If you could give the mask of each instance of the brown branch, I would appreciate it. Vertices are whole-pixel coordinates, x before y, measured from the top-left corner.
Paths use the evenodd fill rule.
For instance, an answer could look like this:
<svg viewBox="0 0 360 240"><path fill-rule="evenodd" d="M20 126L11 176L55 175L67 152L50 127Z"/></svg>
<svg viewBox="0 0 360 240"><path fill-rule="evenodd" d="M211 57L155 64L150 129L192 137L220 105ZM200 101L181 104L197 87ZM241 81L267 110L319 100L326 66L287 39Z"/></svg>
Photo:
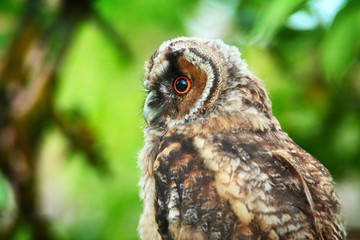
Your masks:
<svg viewBox="0 0 360 240"><path fill-rule="evenodd" d="M72 119L72 120L65 119L64 114L59 114L53 113L52 116L53 120L59 128L70 144L71 148L72 148L85 154L87 162L99 170L108 173L108 169L104 158L101 152L97 147L95 138L93 133L90 128L86 123L84 119L80 114L76 114L76 120Z"/></svg>
<svg viewBox="0 0 360 240"><path fill-rule="evenodd" d="M48 36L41 30L46 28L43 22L39 21L41 14L39 4L42 0L29 0L17 32L4 57L1 65L0 80L0 110L2 110L0 120L0 167L13 189L18 209L18 216L11 227L0 234L4 238L11 239L14 235L19 224L25 224L29 227L33 239L46 240L55 239L49 227L50 223L40 213L38 202L38 187L36 179L38 163L38 159L45 123L52 120L50 115L53 110L53 96L57 73L64 55L74 34L74 30L89 13L89 8L82 8L86 5L90 6L92 1L82 0L75 1L63 0L59 14L52 26L57 26ZM89 152L89 156L95 159L95 153Z"/></svg>
<svg viewBox="0 0 360 240"><path fill-rule="evenodd" d="M18 209L18 215L8 229L0 233L0 239L12 239L20 225L25 225L29 227L33 239L46 240L54 239L50 226L50 222L40 214L38 185L36 179L38 170L39 154L43 137L43 132L47 123L55 123L60 129L73 149L84 153L89 164L100 170L107 170L103 156L96 146L94 134L81 116L77 116L73 119L65 119L66 115L56 114L54 108L54 95L57 79L57 74L61 68L61 64L74 36L77 27L91 15L105 35L114 42L119 51L129 59L132 55L124 39L118 34L113 26L97 13L93 11L93 0L61 0L57 14L50 25L40 20L43 13L41 8L43 0L28 0L27 4L17 31L2 60L0 70L0 169L12 187Z"/></svg>

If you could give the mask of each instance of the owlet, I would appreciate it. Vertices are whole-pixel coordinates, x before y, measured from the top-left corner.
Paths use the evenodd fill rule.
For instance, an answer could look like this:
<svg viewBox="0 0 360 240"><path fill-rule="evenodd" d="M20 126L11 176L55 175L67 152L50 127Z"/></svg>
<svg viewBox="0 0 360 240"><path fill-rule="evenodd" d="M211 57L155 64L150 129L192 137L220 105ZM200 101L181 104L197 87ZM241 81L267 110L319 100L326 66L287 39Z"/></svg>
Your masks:
<svg viewBox="0 0 360 240"><path fill-rule="evenodd" d="M345 232L340 213L340 207L328 170L316 159L297 145L281 128L277 119L273 116L270 101L261 80L250 72L236 47L226 45L220 40L181 37L163 43L155 52L147 63L144 83L147 93L143 111L146 124L144 131L145 143L139 158L142 174L140 182L142 196L144 200L144 208L138 228L141 238L150 240L185 239L189 240L228 239L345 239Z"/></svg>

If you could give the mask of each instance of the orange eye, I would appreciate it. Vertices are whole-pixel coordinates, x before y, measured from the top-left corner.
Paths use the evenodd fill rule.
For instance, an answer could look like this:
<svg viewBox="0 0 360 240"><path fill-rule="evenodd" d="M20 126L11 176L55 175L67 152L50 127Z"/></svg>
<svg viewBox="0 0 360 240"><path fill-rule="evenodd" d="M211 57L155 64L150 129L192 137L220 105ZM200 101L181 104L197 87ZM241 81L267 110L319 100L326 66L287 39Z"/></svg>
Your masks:
<svg viewBox="0 0 360 240"><path fill-rule="evenodd" d="M175 79L173 87L174 87L175 91L179 94L184 94L188 92L190 90L191 84L190 80L186 77L184 76L180 76Z"/></svg>

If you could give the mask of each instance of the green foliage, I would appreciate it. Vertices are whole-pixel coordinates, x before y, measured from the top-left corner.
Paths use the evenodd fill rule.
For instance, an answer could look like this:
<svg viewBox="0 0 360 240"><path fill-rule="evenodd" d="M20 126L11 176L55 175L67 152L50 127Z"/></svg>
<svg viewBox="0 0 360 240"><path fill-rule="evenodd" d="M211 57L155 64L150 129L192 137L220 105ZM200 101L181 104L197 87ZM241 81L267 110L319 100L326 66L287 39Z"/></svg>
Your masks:
<svg viewBox="0 0 360 240"><path fill-rule="evenodd" d="M360 45L359 37L360 35L360 1L350 1L348 5L341 10L336 17L329 31L325 35L322 44L321 59L325 75L328 80L334 80L341 81L342 77L346 72L351 64L356 58L358 54Z"/></svg>
<svg viewBox="0 0 360 240"><path fill-rule="evenodd" d="M131 1L104 0L96 2L95 7L103 17L110 21L122 36L133 54L133 59L126 59L103 34L93 21L88 21L79 29L64 62L59 78L56 105L59 110L79 109L84 115L96 132L99 146L104 152L109 164L110 173L107 177L97 173L86 164L81 154L65 155L69 148L58 130L49 127L41 155L40 178L42 202L45 213L54 220L53 228L59 239L138 239L136 229L142 207L138 194L139 190L137 184L140 172L137 166L137 154L143 144L141 128L144 124L142 118L142 105L145 94L142 87L143 64L163 41L186 34L187 20L193 16L198 5L196 1L137 0ZM316 1L295 0L289 1L276 0L268 1L241 1L234 18L234 25L225 42L237 44L253 72L264 80L272 100L274 113L284 129L295 141L325 164L338 179L353 171L360 171L360 66L359 60L360 14L359 0L346 1L330 26L317 25L313 29L297 30L288 25L288 17L298 10L307 11ZM7 1L0 5L0 19L14 19L18 1ZM0 30L0 50L11 37L11 31ZM4 181L0 178L0 209L7 198ZM27 239L27 229L20 229L17 239ZM12 22L3 22L7 30L16 24Z"/></svg>
<svg viewBox="0 0 360 240"><path fill-rule="evenodd" d="M3 50L2 46L6 44L9 39L9 37L16 24L16 17L19 13L20 9L19 4L15 4L14 1L7 0L3 0L0 5L0 54L2 54Z"/></svg>
<svg viewBox="0 0 360 240"><path fill-rule="evenodd" d="M303 0L294 0L290 1L274 0L270 0L272 1L267 1L263 4L259 11L258 17L256 21L252 31L250 35L250 43L259 45L263 45L269 43L280 28L282 28L290 15L298 9L300 5L307 1Z"/></svg>
<svg viewBox="0 0 360 240"><path fill-rule="evenodd" d="M0 212L4 210L7 207L9 199L9 192L6 180L4 178L0 172Z"/></svg>

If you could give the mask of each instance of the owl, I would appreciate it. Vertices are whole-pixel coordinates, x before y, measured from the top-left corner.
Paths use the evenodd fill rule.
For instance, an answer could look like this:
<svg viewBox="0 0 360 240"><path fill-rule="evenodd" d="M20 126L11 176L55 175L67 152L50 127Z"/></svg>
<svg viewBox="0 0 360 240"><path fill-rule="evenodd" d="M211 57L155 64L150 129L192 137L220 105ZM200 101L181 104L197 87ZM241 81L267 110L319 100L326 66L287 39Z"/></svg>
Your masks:
<svg viewBox="0 0 360 240"><path fill-rule="evenodd" d="M297 145L281 128L279 123L272 113L271 103L261 80L250 72L236 47L227 45L220 40L180 37L163 43L155 52L147 63L144 84L147 94L143 111L146 125L144 129L145 145L139 155L139 162L142 172L140 181L141 195L145 203L138 229L141 238L150 240L167 239L179 240L236 239L344 239L346 235L340 212L340 207L328 170L316 159Z"/></svg>

